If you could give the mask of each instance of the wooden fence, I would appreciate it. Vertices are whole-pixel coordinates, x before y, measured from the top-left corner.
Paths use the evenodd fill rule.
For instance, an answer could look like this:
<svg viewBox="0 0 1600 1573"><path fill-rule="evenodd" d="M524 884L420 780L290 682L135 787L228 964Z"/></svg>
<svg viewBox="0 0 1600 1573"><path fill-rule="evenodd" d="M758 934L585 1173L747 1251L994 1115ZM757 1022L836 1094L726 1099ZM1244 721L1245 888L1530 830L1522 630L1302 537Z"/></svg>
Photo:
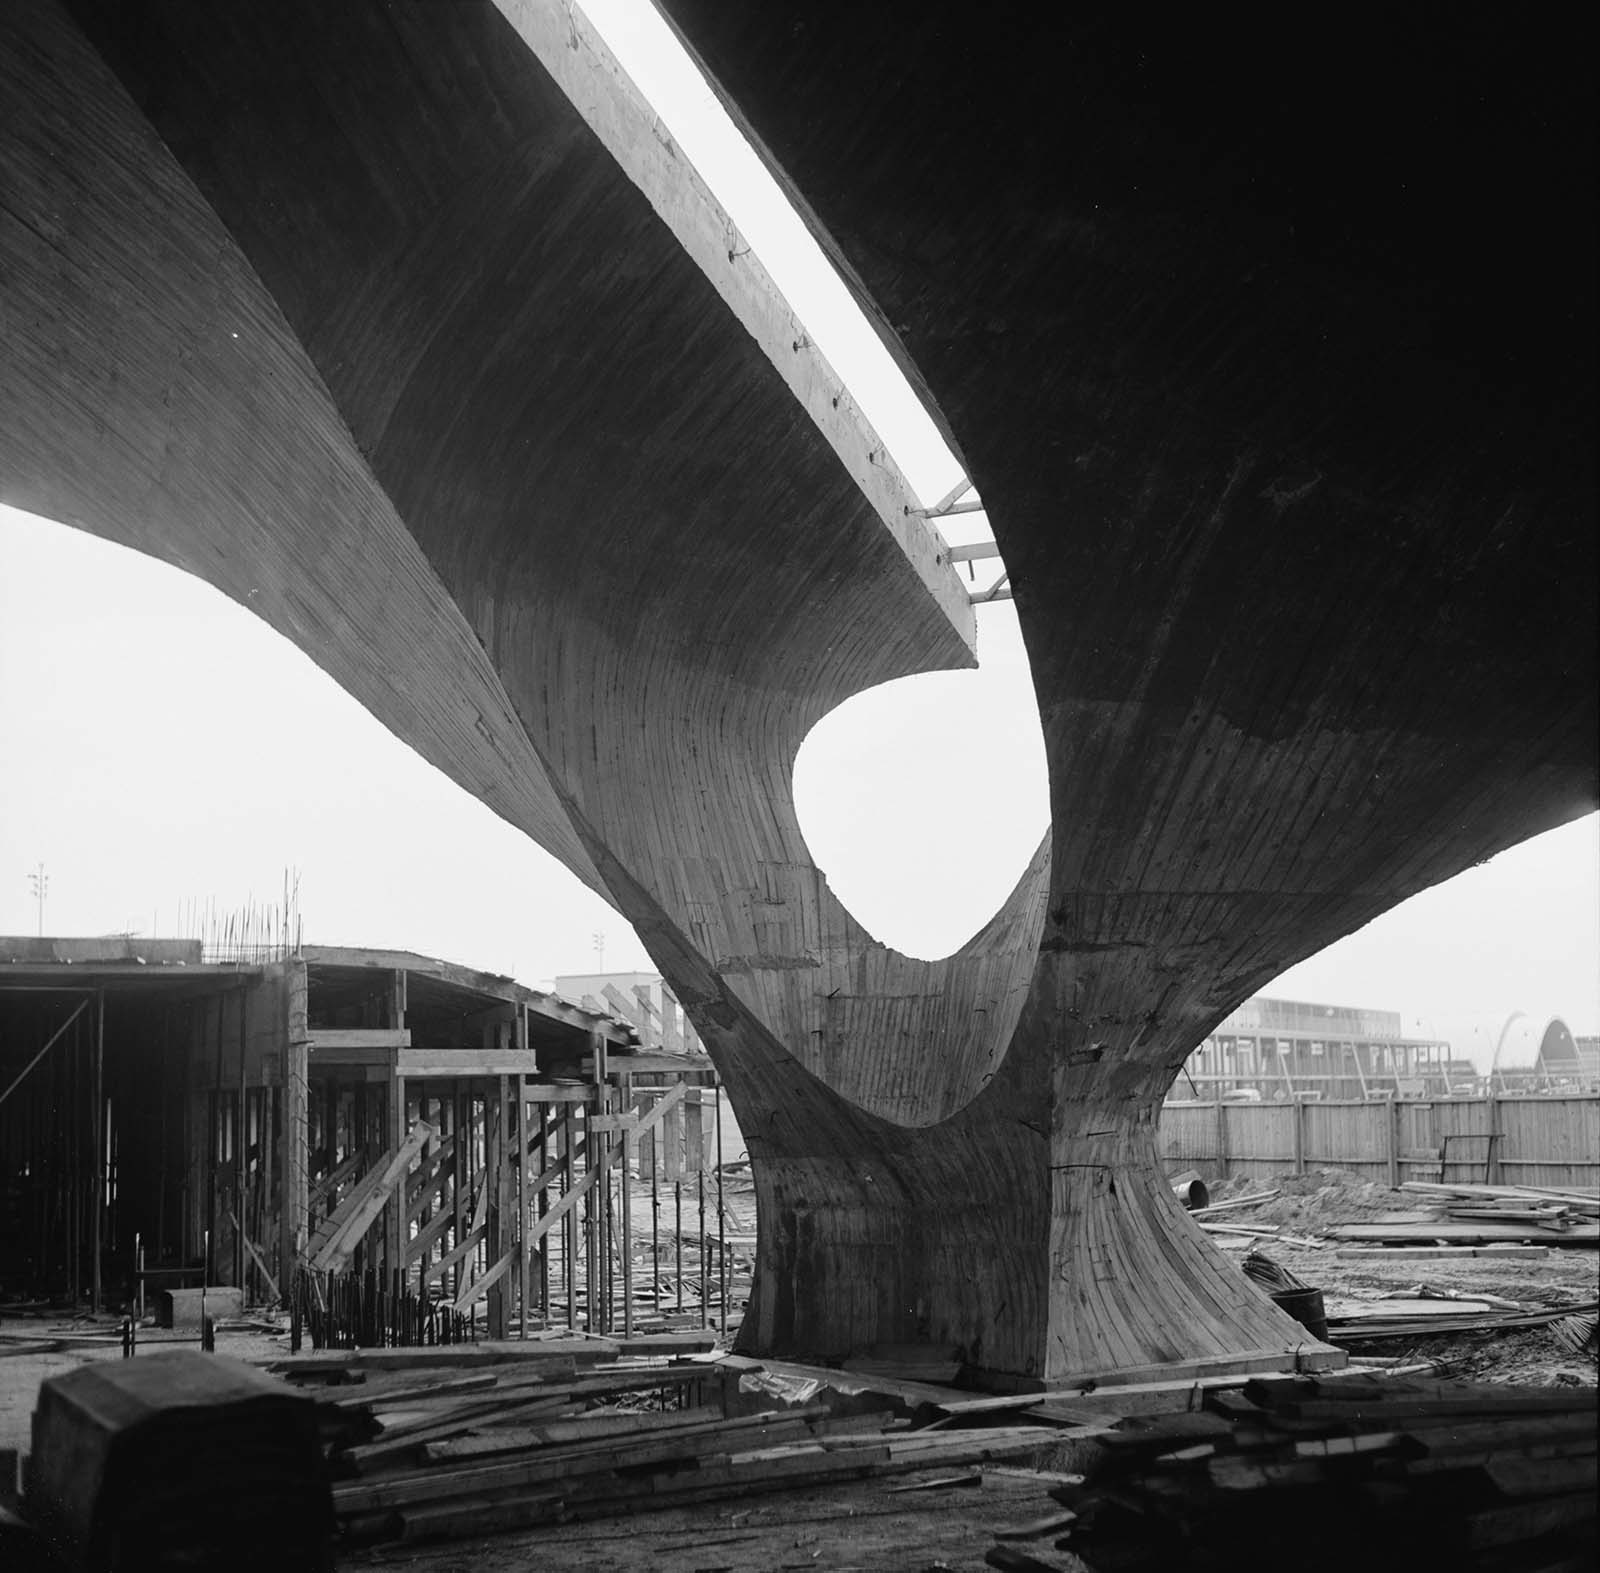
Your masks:
<svg viewBox="0 0 1600 1573"><path fill-rule="evenodd" d="M1209 1179L1275 1176L1333 1166L1395 1187L1408 1179L1558 1187L1600 1185L1600 1094L1566 1096L1499 1096L1468 1099L1269 1103L1168 1103L1159 1119L1163 1156L1169 1168L1194 1167Z"/></svg>

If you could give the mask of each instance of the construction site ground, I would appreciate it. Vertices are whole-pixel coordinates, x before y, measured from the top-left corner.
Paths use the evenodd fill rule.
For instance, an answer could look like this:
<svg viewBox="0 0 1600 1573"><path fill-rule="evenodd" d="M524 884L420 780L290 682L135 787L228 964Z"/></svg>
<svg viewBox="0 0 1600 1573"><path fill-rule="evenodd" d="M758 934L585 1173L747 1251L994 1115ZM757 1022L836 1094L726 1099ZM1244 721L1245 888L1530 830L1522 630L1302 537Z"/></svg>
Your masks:
<svg viewBox="0 0 1600 1573"><path fill-rule="evenodd" d="M438 1573L505 1573L536 1566L591 1571L648 1566L663 1573L777 1573L781 1570L965 1570L981 1568L998 1530L1050 1512L1046 1488L1074 1460L1045 1454L1031 1461L1042 1474L1010 1465L931 1470L810 1491L794 1491L433 1546L398 1545L345 1553L340 1566ZM1594 1248L1553 1248L1541 1259L1448 1256L1435 1261L1342 1255L1331 1241L1319 1247L1259 1239L1224 1247L1239 1260L1252 1244L1334 1302L1371 1299L1419 1285L1453 1294L1489 1293L1533 1307L1593 1301L1600 1286L1600 1255ZM1361 1345L1356 1358L1436 1362L1440 1375L1533 1386L1595 1386L1596 1361L1564 1348L1548 1327L1510 1331L1452 1332ZM46 1314L8 1315L0 1306L0 1449L27 1450L31 1412L41 1381L88 1359L121 1359L116 1317L94 1320ZM1312 1240L1325 1227L1406 1209L1414 1199L1334 1170L1268 1181L1252 1180L1213 1188L1214 1200L1276 1186L1282 1195L1248 1212L1248 1219ZM218 1350L248 1361L282 1359L289 1339L257 1322L219 1331ZM145 1331L140 1356L181 1340L178 1334ZM1065 1552L1053 1552L1061 1566L1072 1565Z"/></svg>

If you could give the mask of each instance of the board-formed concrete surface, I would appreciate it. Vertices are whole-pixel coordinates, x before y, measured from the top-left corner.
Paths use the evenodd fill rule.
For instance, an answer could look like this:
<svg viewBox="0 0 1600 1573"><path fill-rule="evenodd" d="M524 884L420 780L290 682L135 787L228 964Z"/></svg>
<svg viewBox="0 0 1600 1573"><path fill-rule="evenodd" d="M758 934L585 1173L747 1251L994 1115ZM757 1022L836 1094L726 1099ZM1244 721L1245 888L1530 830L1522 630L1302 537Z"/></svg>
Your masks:
<svg viewBox="0 0 1600 1573"><path fill-rule="evenodd" d="M408 741L616 902L690 1011L736 1102L757 1175L762 1246L745 1347L826 1356L888 1342L955 1348L972 1366L1025 1377L1295 1346L1301 1333L1213 1252L1162 1183L1153 1113L1191 1046L1269 978L1425 886L1595 805L1592 262L1577 116L1559 58L1534 88L1492 39L1297 50L1220 33L1131 40L1106 23L1039 26L1000 7L667 6L795 190L937 414L982 492L1012 576L1050 752L1053 829L1008 904L955 958L926 964L878 946L833 899L797 827L790 769L810 725L854 691L907 673L970 662L971 612L882 449L758 277L716 263L716 216L580 22L549 5L22 0L0 21L5 195L0 210L0 499L146 549L203 576L288 634Z"/></svg>

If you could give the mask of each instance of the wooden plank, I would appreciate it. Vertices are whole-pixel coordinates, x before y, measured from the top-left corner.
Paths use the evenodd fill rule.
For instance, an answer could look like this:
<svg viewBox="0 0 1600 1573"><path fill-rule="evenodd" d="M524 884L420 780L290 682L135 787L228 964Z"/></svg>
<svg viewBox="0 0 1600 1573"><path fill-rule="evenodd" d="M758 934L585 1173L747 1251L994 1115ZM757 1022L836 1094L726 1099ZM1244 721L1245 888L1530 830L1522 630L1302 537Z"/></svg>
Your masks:
<svg viewBox="0 0 1600 1573"><path fill-rule="evenodd" d="M374 1172L359 1182L319 1232L321 1243L311 1250L308 1264L314 1271L335 1271L343 1267L359 1242L381 1213L390 1193L403 1180L410 1162L417 1157L425 1143L437 1135L431 1126L420 1122L397 1149L388 1153Z"/></svg>
<svg viewBox="0 0 1600 1573"><path fill-rule="evenodd" d="M652 1000L649 985L634 985L631 991L640 1013L641 1033L648 1029L648 1036L658 1043L662 1042L662 1017Z"/></svg>
<svg viewBox="0 0 1600 1573"><path fill-rule="evenodd" d="M419 1259L455 1222L451 1210L442 1209L407 1242L406 1253L408 1263Z"/></svg>
<svg viewBox="0 0 1600 1573"><path fill-rule="evenodd" d="M468 1284L458 1296L451 1308L457 1315L462 1314L505 1276L517 1258L517 1248L513 1246L502 1254L498 1261L484 1273Z"/></svg>
<svg viewBox="0 0 1600 1573"><path fill-rule="evenodd" d="M536 1243L546 1235L554 1224L571 1212L590 1189L603 1171L600 1167L588 1169L580 1180L566 1191L562 1196L535 1224L529 1231L530 1246Z"/></svg>
<svg viewBox="0 0 1600 1573"><path fill-rule="evenodd" d="M364 1049L389 1050L408 1048L411 1042L410 1030L402 1028L380 1028L374 1029L313 1027L308 1029L308 1045L312 1052L332 1056L343 1051Z"/></svg>
<svg viewBox="0 0 1600 1573"><path fill-rule="evenodd" d="M1502 1244L1478 1246L1469 1245L1447 1246L1356 1246L1335 1248L1330 1254L1339 1258L1359 1258L1371 1261L1432 1261L1469 1258L1529 1260L1549 1258L1550 1247L1543 1245Z"/></svg>
<svg viewBox="0 0 1600 1573"><path fill-rule="evenodd" d="M408 1049L397 1051L396 1071L408 1078L448 1079L465 1077L533 1075L537 1069L535 1052L496 1044L459 1049Z"/></svg>
<svg viewBox="0 0 1600 1573"><path fill-rule="evenodd" d="M675 994L667 982L663 981L659 986L663 1004L661 1046L668 1055L675 1055L683 1051L686 1046L678 1021L679 1004Z"/></svg>
<svg viewBox="0 0 1600 1573"><path fill-rule="evenodd" d="M361 1167L364 1155L358 1151L352 1153L329 1173L310 1185L308 1193L309 1208L313 1211L322 1206L329 1196L343 1186Z"/></svg>
<svg viewBox="0 0 1600 1573"><path fill-rule="evenodd" d="M281 1300L282 1296L277 1281L266 1265L261 1253L245 1232L239 1223L236 1215L230 1209L229 1220L269 1288L274 1300Z"/></svg>
<svg viewBox="0 0 1600 1573"><path fill-rule="evenodd" d="M1600 1241L1600 1225L1578 1225L1561 1232L1539 1229L1535 1226L1486 1222L1469 1223L1441 1220L1436 1223L1341 1225L1328 1227L1324 1232L1328 1239L1355 1241L1429 1241L1445 1243L1470 1244L1504 1241L1518 1243L1547 1243L1565 1246L1587 1246Z"/></svg>
<svg viewBox="0 0 1600 1573"><path fill-rule="evenodd" d="M1533 1497L1586 1491L1592 1502L1597 1482L1597 1458L1592 1455L1536 1461L1514 1455L1497 1457L1485 1466L1485 1471L1498 1490L1507 1497Z"/></svg>
<svg viewBox="0 0 1600 1573"><path fill-rule="evenodd" d="M686 1088L684 1099L684 1167L687 1174L697 1175L703 1172L706 1166L706 1145L702 1088Z"/></svg>
<svg viewBox="0 0 1600 1573"><path fill-rule="evenodd" d="M709 1055L685 1053L637 1054L614 1053L608 1057L608 1077L615 1079L623 1075L642 1074L666 1074L703 1073L712 1071L714 1067Z"/></svg>
<svg viewBox="0 0 1600 1573"><path fill-rule="evenodd" d="M455 1145L454 1133L447 1135L426 1154L418 1170L407 1178L408 1221L415 1222L437 1194L450 1183L451 1177L447 1171L452 1167Z"/></svg>
<svg viewBox="0 0 1600 1573"><path fill-rule="evenodd" d="M330 946L304 946L302 952L305 962L313 966L371 968L402 971L435 978L491 1001L511 1005L524 1004L530 1013L561 1024L587 1029L598 1028L621 1040L621 1030L604 1019L604 1013L591 1013L570 1004L556 996L528 988L508 978L476 971L458 964L403 951ZM186 968L186 975L196 972L197 968Z"/></svg>
<svg viewBox="0 0 1600 1573"><path fill-rule="evenodd" d="M313 1045L308 1048L308 1064L310 1071L324 1076L336 1073L347 1076L357 1069L378 1070L386 1074L399 1050L393 1047L375 1046L355 1046L320 1052Z"/></svg>
<svg viewBox="0 0 1600 1573"><path fill-rule="evenodd" d="M484 1172L480 1171L476 1181L476 1200L471 1221L466 1224L463 1236L451 1251L426 1268L423 1281L428 1282L461 1263L466 1262L472 1253L487 1238L486 1217L488 1198Z"/></svg>
<svg viewBox="0 0 1600 1573"><path fill-rule="evenodd" d="M602 991L602 998L617 1016L640 1031L641 1037L645 1036L645 1024L637 1001L624 994L613 984L607 982Z"/></svg>
<svg viewBox="0 0 1600 1573"><path fill-rule="evenodd" d="M590 1102L594 1096L592 1087L584 1085L530 1083L528 1087L529 1100L544 1104L584 1104Z"/></svg>
<svg viewBox="0 0 1600 1573"><path fill-rule="evenodd" d="M1287 1378L1297 1369L1333 1370L1345 1367L1348 1358L1338 1349L1294 1352L1269 1351L1228 1358L1150 1366L1076 1376L1051 1383L1034 1392L941 1401L932 1407L948 1418L1022 1410L1057 1399L1077 1400L1092 1395L1114 1405L1119 1394L1185 1393L1211 1387L1237 1387L1256 1376L1281 1374Z"/></svg>
<svg viewBox="0 0 1600 1573"><path fill-rule="evenodd" d="M588 1367L618 1359L619 1347L608 1339L585 1337L526 1340L487 1340L453 1345L373 1348L316 1352L267 1362L265 1369L281 1376L318 1378L355 1371L410 1372L468 1367L511 1366L513 1375L537 1378L541 1368L562 1368L564 1361Z"/></svg>
<svg viewBox="0 0 1600 1573"><path fill-rule="evenodd" d="M669 1102L665 1100L661 1112L663 1119L662 1146L663 1179L670 1183L681 1183L684 1170L682 1100L686 1093L680 1083L678 1098Z"/></svg>
<svg viewBox="0 0 1600 1573"><path fill-rule="evenodd" d="M777 1414L687 1422L674 1430L619 1444L603 1437L592 1443L542 1449L509 1462L429 1469L383 1480L337 1483L331 1488L337 1513L378 1510L467 1494L506 1492L558 1480L565 1483L584 1473L610 1473L619 1468L638 1470L652 1464L669 1463L713 1450L724 1436L736 1436L749 1444L805 1432L810 1422L823 1416L821 1410L810 1409Z"/></svg>
<svg viewBox="0 0 1600 1573"><path fill-rule="evenodd" d="M665 1090L649 1109L638 1115L635 1130L636 1137L642 1137L648 1134L683 1102L687 1090L685 1084L679 1082Z"/></svg>
<svg viewBox="0 0 1600 1573"><path fill-rule="evenodd" d="M716 1414L697 1421L689 1412L670 1410L646 1413L610 1413L594 1411L572 1419L547 1421L429 1444L424 1453L431 1463L487 1458L499 1454L545 1448L555 1448L663 1433L698 1436L710 1433L720 1442L754 1426L761 1430L771 1430L774 1415L728 1419Z"/></svg>

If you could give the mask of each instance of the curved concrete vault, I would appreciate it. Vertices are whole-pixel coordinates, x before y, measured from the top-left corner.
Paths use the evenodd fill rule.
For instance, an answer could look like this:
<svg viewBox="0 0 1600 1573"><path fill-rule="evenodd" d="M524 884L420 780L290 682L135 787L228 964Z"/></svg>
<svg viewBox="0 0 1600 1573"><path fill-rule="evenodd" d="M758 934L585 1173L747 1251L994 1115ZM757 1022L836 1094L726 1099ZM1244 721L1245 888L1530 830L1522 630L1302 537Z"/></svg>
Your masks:
<svg viewBox="0 0 1600 1573"><path fill-rule="evenodd" d="M1470 36L1428 74L1402 38L1377 70L1333 44L1293 69L1222 36L1126 40L1104 23L1055 28L949 7L669 6L923 387L984 494L1014 582L1050 751L1053 831L1003 911L954 958L920 963L877 946L833 899L799 836L789 781L810 725L853 691L911 672L971 662L971 611L880 443L582 23L554 5L22 0L0 22L5 187L0 206L0 497L179 562L288 633L397 732L618 904L692 1013L735 1098L756 1164L762 1245L745 1346L832 1356L881 1341L957 1346L972 1365L1023 1377L1295 1345L1298 1330L1218 1259L1163 1185L1152 1141L1158 1101L1193 1043L1270 977L1414 892L1596 802L1591 243L1573 149L1588 147L1557 81L1533 115L1485 127L1475 74L1515 66Z"/></svg>

